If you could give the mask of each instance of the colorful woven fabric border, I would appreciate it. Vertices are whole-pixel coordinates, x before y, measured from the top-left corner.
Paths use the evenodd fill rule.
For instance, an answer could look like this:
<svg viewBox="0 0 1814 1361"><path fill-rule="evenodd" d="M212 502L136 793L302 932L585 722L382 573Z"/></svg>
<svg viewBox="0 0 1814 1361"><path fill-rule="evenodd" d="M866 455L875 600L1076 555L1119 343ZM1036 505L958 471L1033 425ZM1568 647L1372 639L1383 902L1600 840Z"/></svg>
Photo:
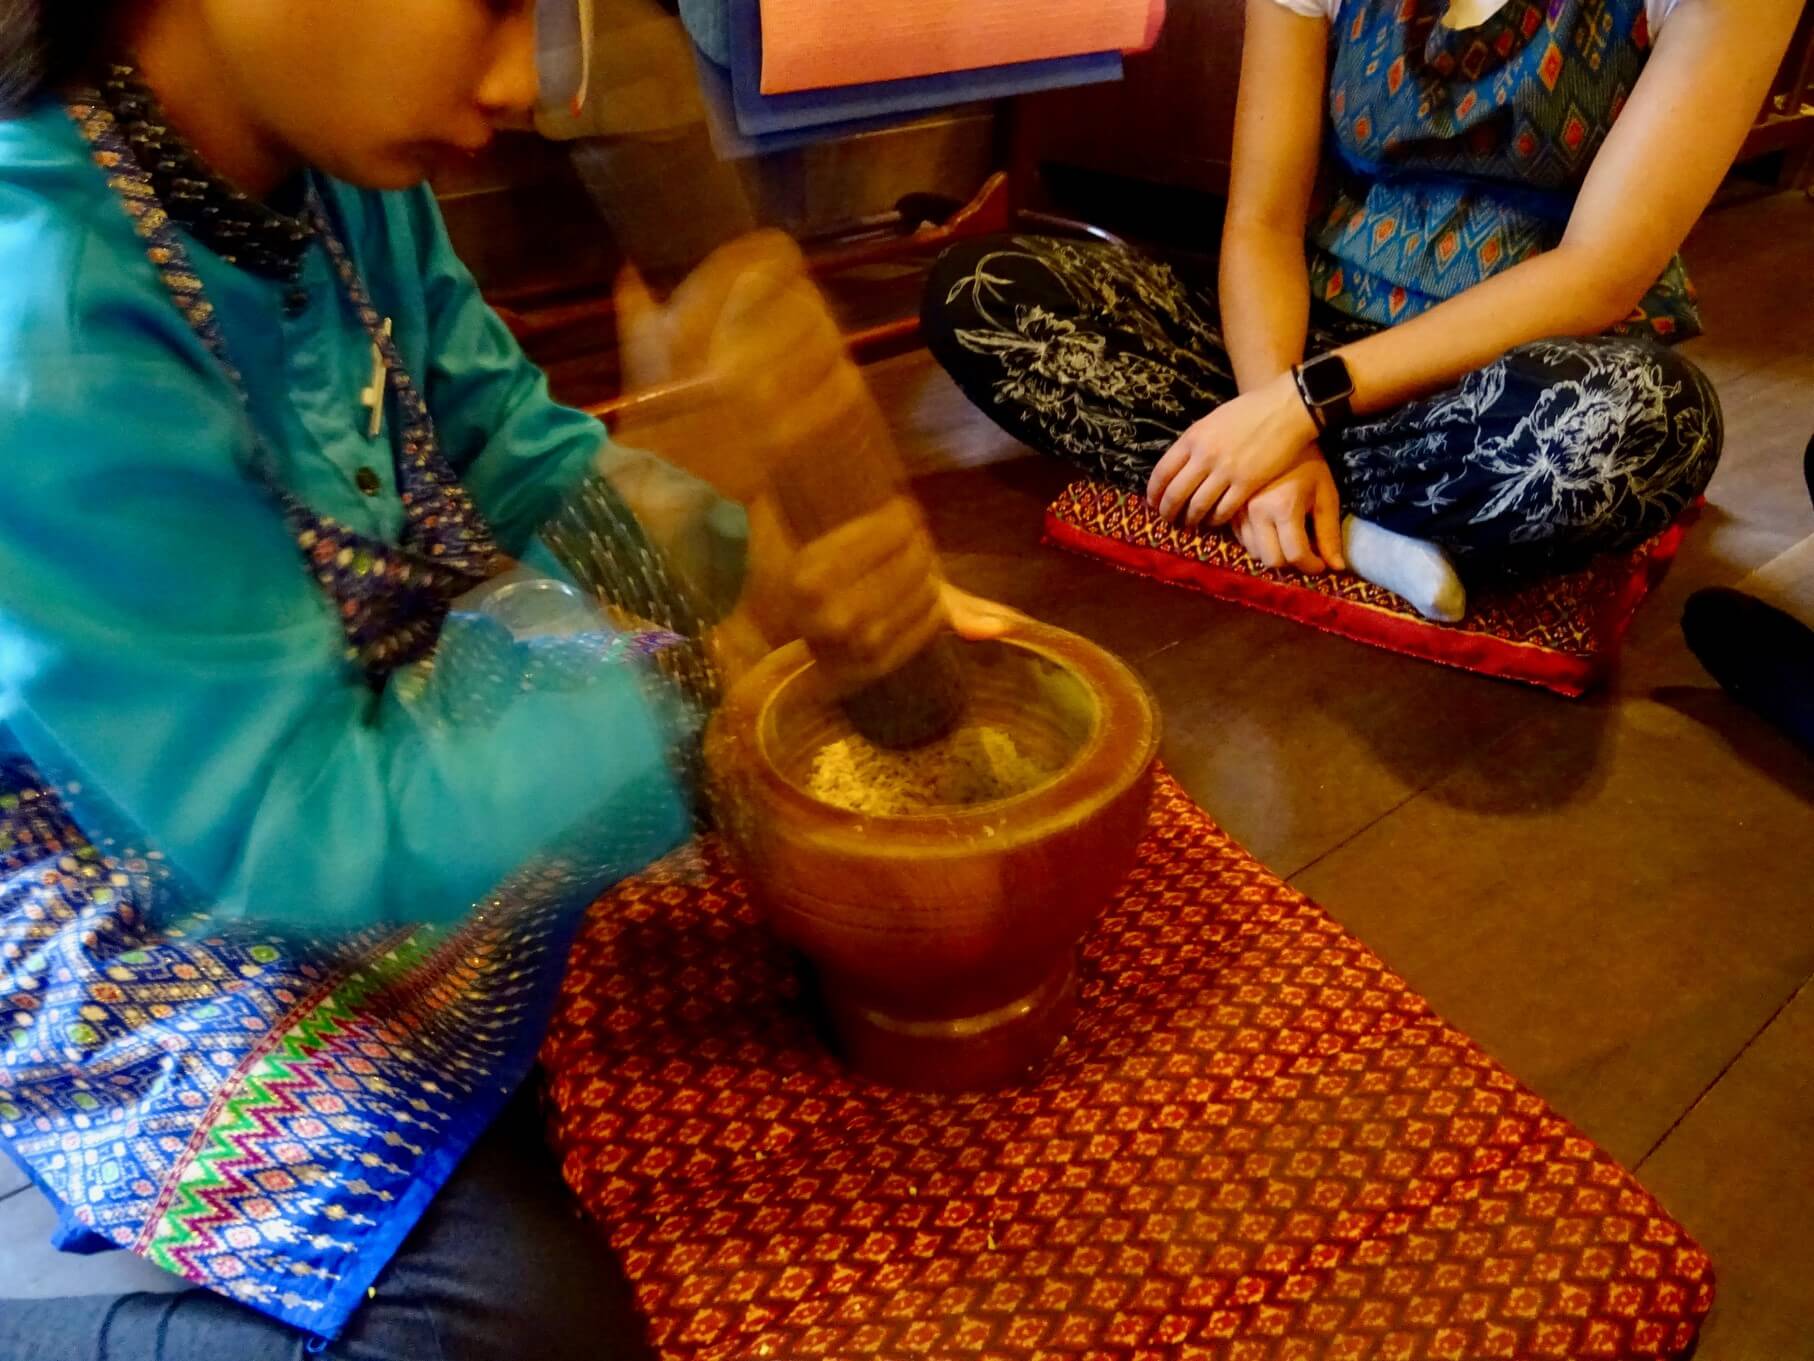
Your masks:
<svg viewBox="0 0 1814 1361"><path fill-rule="evenodd" d="M160 900L158 864L129 852L109 857L90 844L50 787L23 761L0 759L0 1017L0 1143L53 1197L61 1212L57 1243L80 1252L124 1248L190 1281L317 1334L336 1335L453 1166L528 1070L574 920L528 876L458 928L371 930L334 943L300 942L195 916L151 926L149 905Z"/></svg>
<svg viewBox="0 0 1814 1361"><path fill-rule="evenodd" d="M1627 555L1601 557L1584 570L1511 591L1477 593L1463 622L1447 626L1422 619L1400 597L1346 573L1316 577L1268 568L1225 532L1185 530L1161 520L1136 493L1084 480L1069 485L1046 512L1046 541L1106 561L1120 568L1296 620L1351 639L1420 658L1579 697L1600 682L1614 664L1633 614L1673 562L1689 522L1679 522Z"/></svg>
<svg viewBox="0 0 1814 1361"><path fill-rule="evenodd" d="M816 1041L787 955L760 929L740 883L711 842L612 893L584 925L542 1061L550 1076L551 1127L569 1181L621 1253L660 1354L669 1361L823 1361L913 1357L944 1361L1285 1361L1290 1358L1678 1357L1690 1349L1713 1295L1709 1260L1630 1175L1450 1026L1334 921L1243 853L1165 777L1135 872L1085 942L1081 1019L1036 1082L994 1095L930 1099L851 1081Z"/></svg>

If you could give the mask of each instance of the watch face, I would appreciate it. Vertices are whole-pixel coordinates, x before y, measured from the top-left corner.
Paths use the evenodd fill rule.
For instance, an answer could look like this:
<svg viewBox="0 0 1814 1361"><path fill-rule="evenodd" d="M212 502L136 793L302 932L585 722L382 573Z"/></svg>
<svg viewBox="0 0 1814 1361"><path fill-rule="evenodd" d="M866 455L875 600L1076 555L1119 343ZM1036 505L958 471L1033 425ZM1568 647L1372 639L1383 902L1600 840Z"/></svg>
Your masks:
<svg viewBox="0 0 1814 1361"><path fill-rule="evenodd" d="M1345 364L1337 356L1324 356L1304 366L1301 371L1306 390L1312 403L1320 407L1353 395L1353 385Z"/></svg>

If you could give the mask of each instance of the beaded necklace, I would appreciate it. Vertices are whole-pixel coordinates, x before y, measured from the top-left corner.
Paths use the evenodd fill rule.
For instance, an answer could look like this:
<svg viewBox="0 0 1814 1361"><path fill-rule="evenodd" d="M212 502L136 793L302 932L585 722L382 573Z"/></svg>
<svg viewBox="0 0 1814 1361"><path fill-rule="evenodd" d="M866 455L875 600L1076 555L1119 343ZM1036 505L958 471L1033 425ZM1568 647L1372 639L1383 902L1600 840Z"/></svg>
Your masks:
<svg viewBox="0 0 1814 1361"><path fill-rule="evenodd" d="M303 210L294 220L271 214L274 223L303 223L306 236L268 221L259 238L280 229L297 256L318 240L384 365L386 388L400 420L392 458L405 522L397 544L363 534L313 510L279 482L269 451L254 429L254 471L273 493L313 577L337 608L350 657L377 686L395 669L431 653L452 601L497 573L502 561L492 532L443 454L431 414L313 187L305 187ZM230 238L245 243L252 201L221 184L170 131L129 67L115 67L106 89L75 92L66 105L127 212L172 302L219 364L249 413L250 397L171 211L142 157L152 159L168 183L186 183L182 223L237 221ZM279 258L268 241L250 252L268 268ZM218 226L200 232L203 241L216 237ZM230 214L221 205L240 202Z"/></svg>

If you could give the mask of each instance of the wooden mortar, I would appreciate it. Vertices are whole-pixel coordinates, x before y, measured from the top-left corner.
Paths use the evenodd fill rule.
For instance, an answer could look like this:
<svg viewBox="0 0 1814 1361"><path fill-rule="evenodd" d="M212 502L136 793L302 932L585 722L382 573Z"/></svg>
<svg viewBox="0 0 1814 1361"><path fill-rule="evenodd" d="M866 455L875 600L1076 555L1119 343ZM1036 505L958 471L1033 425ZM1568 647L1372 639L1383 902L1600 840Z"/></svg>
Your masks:
<svg viewBox="0 0 1814 1361"><path fill-rule="evenodd" d="M838 1047L850 1066L871 1079L918 1090L989 1089L1024 1077L1056 1044L1074 1016L1077 944L1127 874L1147 821L1160 726L1156 708L1139 679L1124 664L1077 636L1030 620L1003 641L955 645L953 656L969 692L969 722L999 726L1056 774L1032 789L995 802L899 817L870 816L830 807L806 792L813 756L828 743L851 734L850 722L820 686L809 651L797 643L772 654L736 685L709 730L706 753L722 826L758 905L776 933L800 949L813 964Z"/></svg>

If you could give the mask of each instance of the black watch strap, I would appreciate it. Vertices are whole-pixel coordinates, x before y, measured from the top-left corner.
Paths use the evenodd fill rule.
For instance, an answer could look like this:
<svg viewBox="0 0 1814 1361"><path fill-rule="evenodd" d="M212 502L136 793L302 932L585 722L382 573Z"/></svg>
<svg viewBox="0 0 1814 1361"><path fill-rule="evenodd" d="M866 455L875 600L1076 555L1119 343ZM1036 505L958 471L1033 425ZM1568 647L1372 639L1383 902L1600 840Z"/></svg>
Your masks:
<svg viewBox="0 0 1814 1361"><path fill-rule="evenodd" d="M1339 431L1353 422L1352 400L1354 388L1346 363L1339 355L1331 353L1319 356L1292 368L1292 375L1300 395L1320 432Z"/></svg>

